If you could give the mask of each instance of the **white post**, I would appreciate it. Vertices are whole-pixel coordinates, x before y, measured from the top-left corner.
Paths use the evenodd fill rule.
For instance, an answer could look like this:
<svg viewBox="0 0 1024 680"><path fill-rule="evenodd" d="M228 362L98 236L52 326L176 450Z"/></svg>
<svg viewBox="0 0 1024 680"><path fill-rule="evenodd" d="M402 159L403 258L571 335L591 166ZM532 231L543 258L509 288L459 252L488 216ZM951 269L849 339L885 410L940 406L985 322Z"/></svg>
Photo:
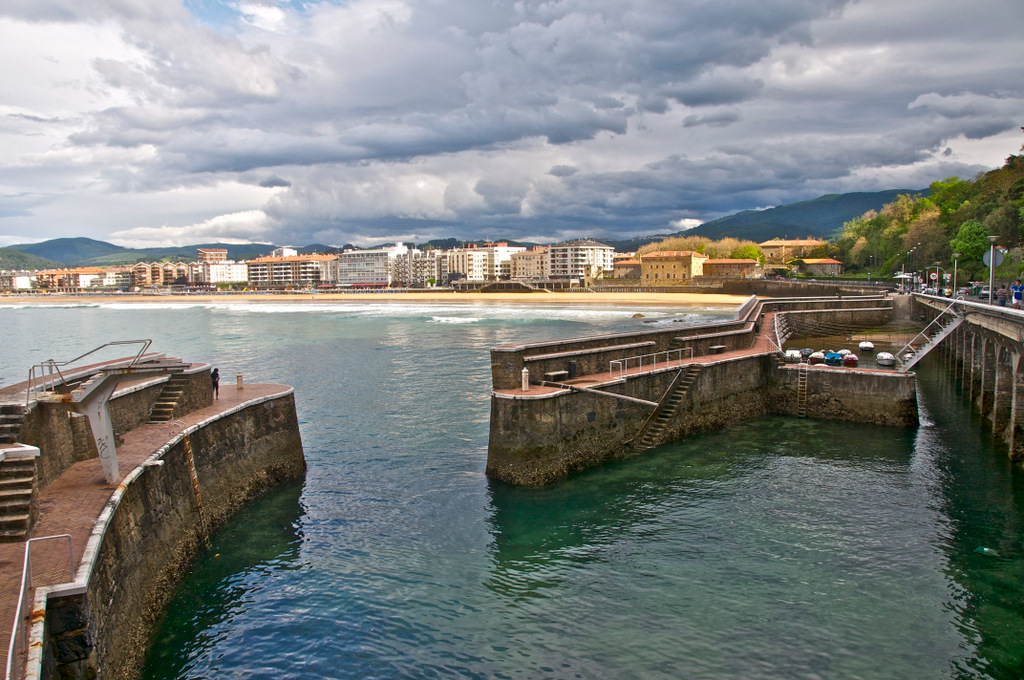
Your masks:
<svg viewBox="0 0 1024 680"><path fill-rule="evenodd" d="M243 389L243 376L241 373L237 373L239 374L236 374L236 387L239 391Z"/></svg>
<svg viewBox="0 0 1024 680"><path fill-rule="evenodd" d="M990 235L988 237L991 243L990 248L989 269L990 267L989 299L988 301L990 305L993 303L994 289L995 250L995 246L998 236Z"/></svg>
<svg viewBox="0 0 1024 680"><path fill-rule="evenodd" d="M529 391L529 371L527 368L523 368L521 374L521 389L524 393Z"/></svg>

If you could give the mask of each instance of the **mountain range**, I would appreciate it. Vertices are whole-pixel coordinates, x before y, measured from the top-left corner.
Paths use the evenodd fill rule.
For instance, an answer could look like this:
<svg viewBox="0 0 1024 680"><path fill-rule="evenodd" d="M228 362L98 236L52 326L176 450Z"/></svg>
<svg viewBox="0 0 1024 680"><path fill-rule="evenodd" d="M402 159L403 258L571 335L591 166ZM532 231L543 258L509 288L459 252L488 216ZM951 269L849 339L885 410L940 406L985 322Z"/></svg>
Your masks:
<svg viewBox="0 0 1024 680"><path fill-rule="evenodd" d="M825 195L816 199L757 211L749 210L708 222L689 230L623 240L601 239L603 243L612 246L619 252L629 252L649 243L673 236L704 236L713 241L728 237L759 242L775 238L833 238L840 232L844 223L862 215L869 210L878 210L901 194L928 194L927 190L898 190ZM0 249L0 269L38 269L62 267L127 265L143 262L196 259L196 248L221 248L227 250L229 260L245 260L268 254L276 247L268 244L201 244L173 247L132 249L84 237L54 239L38 243L14 245ZM314 244L295 249L302 254L340 252L341 248ZM419 245L440 248L452 248L464 243L454 239L438 239ZM511 245L533 245L511 241Z"/></svg>

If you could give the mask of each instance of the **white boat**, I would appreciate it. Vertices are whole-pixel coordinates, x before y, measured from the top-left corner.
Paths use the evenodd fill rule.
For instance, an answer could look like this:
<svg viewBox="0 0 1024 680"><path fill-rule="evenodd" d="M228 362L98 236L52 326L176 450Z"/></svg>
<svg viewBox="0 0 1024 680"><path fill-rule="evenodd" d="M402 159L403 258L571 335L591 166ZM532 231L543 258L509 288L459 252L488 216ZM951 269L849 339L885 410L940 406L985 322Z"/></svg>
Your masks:
<svg viewBox="0 0 1024 680"><path fill-rule="evenodd" d="M880 352L876 354L875 363L879 366L894 366L896 362L896 358L892 353L886 352Z"/></svg>
<svg viewBox="0 0 1024 680"><path fill-rule="evenodd" d="M870 352L874 350L874 346L872 342L868 341L863 341L859 343L858 348L863 352Z"/></svg>
<svg viewBox="0 0 1024 680"><path fill-rule="evenodd" d="M852 351L848 349L844 348L839 350L838 349L838 354L845 357L847 355L852 354Z"/></svg>
<svg viewBox="0 0 1024 680"><path fill-rule="evenodd" d="M785 352L785 359L786 363L800 363L802 359L802 355L799 349L787 349Z"/></svg>
<svg viewBox="0 0 1024 680"><path fill-rule="evenodd" d="M809 364L820 364L824 363L825 359L825 353L822 351L816 351L809 355L808 360Z"/></svg>

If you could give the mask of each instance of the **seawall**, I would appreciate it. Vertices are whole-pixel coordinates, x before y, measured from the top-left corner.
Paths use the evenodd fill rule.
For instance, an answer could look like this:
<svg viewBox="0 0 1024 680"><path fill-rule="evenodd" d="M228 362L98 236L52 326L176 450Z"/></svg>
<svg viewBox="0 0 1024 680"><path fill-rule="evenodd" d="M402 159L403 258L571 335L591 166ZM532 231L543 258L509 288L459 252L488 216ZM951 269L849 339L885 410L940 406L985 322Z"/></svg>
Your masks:
<svg viewBox="0 0 1024 680"><path fill-rule="evenodd" d="M578 471L635 454L634 445L652 413L652 406L606 396L616 394L660 403L681 369L673 367L596 386L607 395L566 389L535 396L492 392L487 476L512 484L537 486L557 482ZM780 364L772 353L701 363L677 410L653 444L659 444L725 428L737 422L766 415L799 415L799 367ZM914 375L885 371L854 371L815 366L806 368L806 395L803 407L816 418L904 426L917 424L916 384Z"/></svg>
<svg viewBox="0 0 1024 680"><path fill-rule="evenodd" d="M281 385L247 385L234 404L225 408L222 401L178 419L171 434L160 425L148 425L125 432L119 454L156 442L116 487L94 524L72 584L37 590L28 669L44 678L134 678L141 666L153 628L177 581L212 532L245 503L279 481L303 476L305 466L292 389ZM151 399L140 389L138 399ZM130 404L122 403L121 408L132 411ZM202 374L209 385L208 372Z"/></svg>
<svg viewBox="0 0 1024 680"><path fill-rule="evenodd" d="M915 375L886 370L792 366L781 363L781 343L797 328L809 336L820 330L830 333L881 326L894 317L890 298L854 298L758 300L741 308L733 320L698 326L500 347L492 349L492 391L487 476L515 485L542 485L560 481L574 472L637 453L652 446L725 427L736 422L764 415L807 415L817 418L904 426L918 423Z"/></svg>

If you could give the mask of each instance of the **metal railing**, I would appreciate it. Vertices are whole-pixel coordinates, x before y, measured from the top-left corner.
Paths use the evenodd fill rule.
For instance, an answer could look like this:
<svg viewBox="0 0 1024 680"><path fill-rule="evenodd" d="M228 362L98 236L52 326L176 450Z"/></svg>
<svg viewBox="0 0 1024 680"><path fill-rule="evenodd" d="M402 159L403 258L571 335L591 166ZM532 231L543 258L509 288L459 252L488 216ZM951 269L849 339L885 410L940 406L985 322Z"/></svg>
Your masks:
<svg viewBox="0 0 1024 680"><path fill-rule="evenodd" d="M684 352L689 352L689 359L694 357L692 346L683 348L673 349L621 359L609 361L609 375L614 378L617 370L619 378L631 370L642 370L645 366L651 369L656 369L661 358L661 366L667 366L673 361L682 361Z"/></svg>
<svg viewBox="0 0 1024 680"><path fill-rule="evenodd" d="M65 582L74 580L74 565L72 539L70 533L29 539L26 543L21 583L7 657L6 672L6 680L20 680L23 676L24 667L28 648L29 625L31 618L27 599L36 586L34 582L31 555L33 543L66 538L68 551L68 567L69 577ZM63 581L54 582L40 585L54 585Z"/></svg>
<svg viewBox="0 0 1024 680"><path fill-rule="evenodd" d="M131 344L143 344L137 354L127 363L127 367L134 366L153 342L149 339L143 340L130 340L109 342L75 358L65 361L56 361L51 359L32 366L29 370L28 383L26 393L26 405L30 405L34 391L43 389L66 381L60 368L65 368L107 347Z"/></svg>

